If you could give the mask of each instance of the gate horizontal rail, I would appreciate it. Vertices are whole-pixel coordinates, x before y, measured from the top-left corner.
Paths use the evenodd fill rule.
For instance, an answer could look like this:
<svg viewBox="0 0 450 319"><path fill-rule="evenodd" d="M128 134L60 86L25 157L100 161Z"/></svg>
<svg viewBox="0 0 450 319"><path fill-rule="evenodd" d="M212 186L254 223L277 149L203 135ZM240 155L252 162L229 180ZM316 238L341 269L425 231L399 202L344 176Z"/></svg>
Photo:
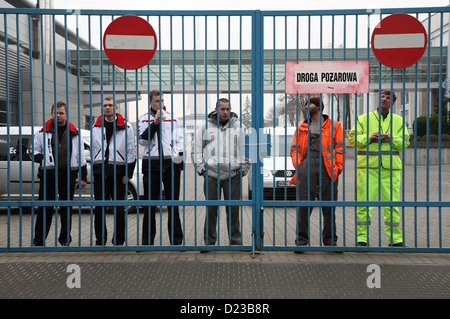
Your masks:
<svg viewBox="0 0 450 319"><path fill-rule="evenodd" d="M355 207L367 206L374 207L390 207L394 206L401 207L450 207L450 202L440 201L409 201L405 202L387 201L336 201L328 202L306 201L296 202L298 201L285 201L265 200L263 203L270 207ZM8 208L9 207L34 207L41 206L45 207L62 206L74 206L82 208L88 208L93 206L111 206L111 201L96 200L94 205L92 201L63 201L65 200L51 201L48 200L44 202L38 201L9 201L6 203L0 203L0 207ZM205 201L189 200L181 200L177 201L171 200L151 200L152 206L216 206L220 205L229 206L251 206L254 201L246 200L209 200ZM132 205L137 206L145 206L149 204L147 200L134 200ZM127 200L114 200L115 206L126 206L131 203Z"/></svg>

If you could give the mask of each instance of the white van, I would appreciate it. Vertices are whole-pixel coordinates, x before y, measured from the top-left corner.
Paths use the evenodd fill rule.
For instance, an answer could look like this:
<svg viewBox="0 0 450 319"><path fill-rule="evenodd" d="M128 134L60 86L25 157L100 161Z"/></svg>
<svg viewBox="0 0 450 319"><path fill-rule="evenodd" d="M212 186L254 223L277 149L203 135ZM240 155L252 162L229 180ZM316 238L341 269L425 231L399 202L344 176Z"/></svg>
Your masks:
<svg viewBox="0 0 450 319"><path fill-rule="evenodd" d="M25 126L21 127L21 136L18 126L13 126L9 128L9 135L6 127L0 127L0 200L4 201L8 200L8 194L11 201L22 201L38 200L39 192L38 163L33 163L32 150L32 145L35 133L41 129L41 126L35 126L33 134L31 126ZM88 172L87 177L87 185L81 192L81 198L79 197L79 190L75 191L74 200L91 200L90 145L90 131L82 129L80 131L84 141L84 146ZM141 177L140 184L140 193L143 194L142 178L136 168L133 176L128 185L128 200L137 200L137 177ZM135 206L130 206L128 212L134 212ZM8 169L10 173L9 188L8 185ZM10 161L8 166L8 152L10 155ZM20 136L22 141L21 149L20 146ZM9 150L8 147L8 136L9 138ZM92 200L93 198L93 189L92 191Z"/></svg>
<svg viewBox="0 0 450 319"><path fill-rule="evenodd" d="M296 186L291 184L290 181L295 172L290 155L290 149L296 129L295 127L272 127L270 128L264 128L264 134L269 135L268 139L269 143L268 151L269 156L263 159L263 184L264 200L284 200L286 191L286 200L296 200ZM248 189L249 199L252 199L252 181L251 170L248 179Z"/></svg>
<svg viewBox="0 0 450 319"><path fill-rule="evenodd" d="M9 195L11 201L38 199L39 189L39 183L38 172L39 164L32 162L32 146L34 135L42 128L38 126L34 127L34 132L32 132L32 128L28 126L21 127L21 135L22 145L20 149L20 134L19 127L14 126L9 128L9 150L8 147L8 132L6 127L0 127L0 200L4 201L8 199L8 189ZM9 190L8 187L8 169L10 176ZM8 152L10 155L10 161L8 166ZM22 192L20 192L20 186L22 186ZM33 174L34 176L34 185L33 182ZM33 188L34 190L34 198L33 195Z"/></svg>

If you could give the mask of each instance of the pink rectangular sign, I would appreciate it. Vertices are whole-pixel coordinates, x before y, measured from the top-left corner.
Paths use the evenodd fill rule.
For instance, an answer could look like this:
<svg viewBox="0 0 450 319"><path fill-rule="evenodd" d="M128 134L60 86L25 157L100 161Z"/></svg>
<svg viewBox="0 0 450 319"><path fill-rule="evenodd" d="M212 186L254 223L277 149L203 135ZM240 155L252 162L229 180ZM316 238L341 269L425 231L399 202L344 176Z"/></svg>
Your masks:
<svg viewBox="0 0 450 319"><path fill-rule="evenodd" d="M304 94L313 93L317 94L336 93L369 93L369 61L303 61L293 62L286 62L286 94Z"/></svg>

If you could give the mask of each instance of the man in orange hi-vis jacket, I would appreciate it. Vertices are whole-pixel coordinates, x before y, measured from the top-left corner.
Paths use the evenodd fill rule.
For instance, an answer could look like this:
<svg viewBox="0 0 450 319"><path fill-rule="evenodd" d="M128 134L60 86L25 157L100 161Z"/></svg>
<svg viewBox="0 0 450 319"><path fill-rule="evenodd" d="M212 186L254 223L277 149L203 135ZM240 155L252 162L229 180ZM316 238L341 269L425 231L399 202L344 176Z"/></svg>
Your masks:
<svg viewBox="0 0 450 319"><path fill-rule="evenodd" d="M343 139L343 130L340 122L331 120L327 115L321 114L319 107L324 108L323 103L319 97L312 97L304 106L309 113L310 118L301 124L293 138L290 153L294 167L296 167L296 173L290 182L298 185L298 199L301 201L314 200L318 190L320 200L327 201L333 200L337 198L338 176L343 170L345 155ZM337 241L334 207L322 207L323 221L322 241L325 246L335 246ZM308 245L309 241L308 231L309 227L309 216L313 207L300 207L300 212L298 218L296 245Z"/></svg>

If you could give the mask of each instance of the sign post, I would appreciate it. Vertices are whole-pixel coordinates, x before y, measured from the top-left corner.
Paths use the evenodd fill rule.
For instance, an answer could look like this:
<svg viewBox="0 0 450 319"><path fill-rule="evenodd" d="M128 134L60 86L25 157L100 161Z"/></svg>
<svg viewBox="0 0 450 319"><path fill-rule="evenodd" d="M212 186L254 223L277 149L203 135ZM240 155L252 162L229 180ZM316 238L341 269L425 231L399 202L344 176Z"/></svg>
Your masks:
<svg viewBox="0 0 450 319"><path fill-rule="evenodd" d="M389 67L399 69L408 67L418 62L423 55L427 46L427 34L425 29L418 19L406 14L394 14L385 18L378 24L373 32L371 41L373 53L381 63Z"/></svg>
<svg viewBox="0 0 450 319"><path fill-rule="evenodd" d="M120 17L112 21L104 32L103 41L104 50L110 61L117 66L126 69L137 69L146 65L153 57L156 51L157 45L157 39L155 31L147 21L139 17L129 15Z"/></svg>

